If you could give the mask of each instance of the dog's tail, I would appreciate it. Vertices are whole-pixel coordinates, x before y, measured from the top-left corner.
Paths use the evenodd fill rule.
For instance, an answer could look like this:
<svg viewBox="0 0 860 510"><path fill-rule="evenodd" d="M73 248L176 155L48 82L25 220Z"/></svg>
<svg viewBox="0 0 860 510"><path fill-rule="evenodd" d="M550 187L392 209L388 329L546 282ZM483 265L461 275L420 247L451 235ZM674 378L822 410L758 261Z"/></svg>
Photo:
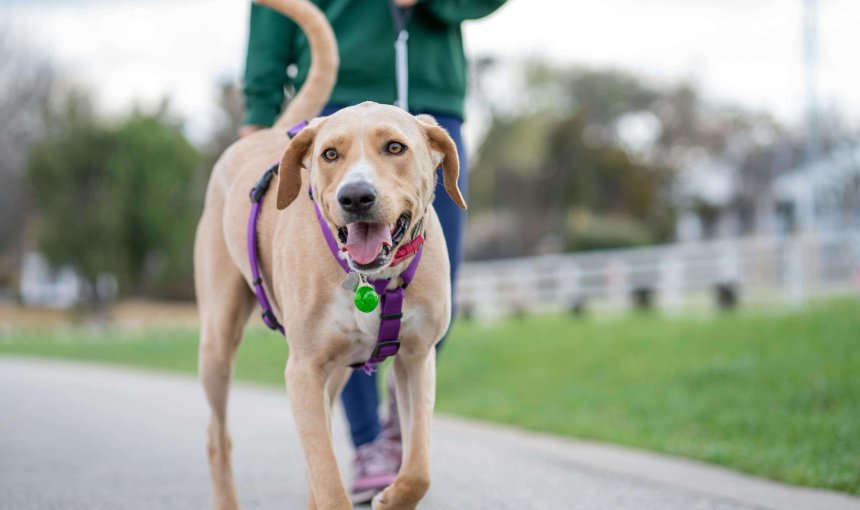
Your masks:
<svg viewBox="0 0 860 510"><path fill-rule="evenodd" d="M332 28L321 11L308 0L253 0L277 11L288 17L297 23L308 39L311 52L311 65L307 79L297 94L290 102L285 112L278 118L273 127L275 129L285 130L304 120L310 120L318 115L328 101L336 81L339 62L337 44Z"/></svg>

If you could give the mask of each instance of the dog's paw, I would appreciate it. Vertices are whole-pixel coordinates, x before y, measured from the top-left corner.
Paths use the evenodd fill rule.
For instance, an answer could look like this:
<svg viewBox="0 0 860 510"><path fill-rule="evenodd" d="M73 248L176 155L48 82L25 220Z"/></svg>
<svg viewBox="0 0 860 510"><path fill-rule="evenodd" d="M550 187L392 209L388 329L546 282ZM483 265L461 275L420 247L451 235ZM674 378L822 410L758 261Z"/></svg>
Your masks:
<svg viewBox="0 0 860 510"><path fill-rule="evenodd" d="M371 506L372 510L415 510L417 506L417 502L411 503L397 500L390 492L390 488L378 494L371 500Z"/></svg>
<svg viewBox="0 0 860 510"><path fill-rule="evenodd" d="M405 477L400 474L395 482L373 498L371 502L372 510L415 510L421 500L427 493L429 486L429 480L421 481L409 477Z"/></svg>
<svg viewBox="0 0 860 510"><path fill-rule="evenodd" d="M378 493L372 498L371 502L371 506L372 510L383 510L384 506L383 499L383 495L384 491Z"/></svg>

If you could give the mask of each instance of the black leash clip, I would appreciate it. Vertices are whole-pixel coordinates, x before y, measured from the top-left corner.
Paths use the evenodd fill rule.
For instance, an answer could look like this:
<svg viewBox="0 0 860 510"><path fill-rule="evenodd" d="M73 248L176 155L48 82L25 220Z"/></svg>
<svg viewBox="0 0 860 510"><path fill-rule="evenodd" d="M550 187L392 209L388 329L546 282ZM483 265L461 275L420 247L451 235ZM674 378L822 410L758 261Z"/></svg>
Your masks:
<svg viewBox="0 0 860 510"><path fill-rule="evenodd" d="M279 164L277 163L264 172L250 192L250 198L252 203L257 203L261 201L262 197L268 189L274 176L278 173Z"/></svg>

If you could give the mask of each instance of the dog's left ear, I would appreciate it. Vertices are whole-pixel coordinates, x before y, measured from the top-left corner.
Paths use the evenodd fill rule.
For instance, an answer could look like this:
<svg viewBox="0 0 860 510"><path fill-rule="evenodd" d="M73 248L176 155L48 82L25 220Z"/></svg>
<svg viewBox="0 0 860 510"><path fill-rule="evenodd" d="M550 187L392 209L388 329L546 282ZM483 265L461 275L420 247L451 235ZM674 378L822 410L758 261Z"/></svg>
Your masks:
<svg viewBox="0 0 860 510"><path fill-rule="evenodd" d="M316 126L307 126L292 139L282 157L279 167L279 177L277 195L277 209L281 210L289 206L300 193L302 185L301 169L305 166L304 162L308 151L313 144L316 133Z"/></svg>
<svg viewBox="0 0 860 510"><path fill-rule="evenodd" d="M441 155L441 160L435 162L442 165L443 184L447 192L454 202L462 209L467 209L466 203L458 186L459 168L459 160L456 145L450 136L436 121L431 115L420 114L415 117L426 134L432 153Z"/></svg>

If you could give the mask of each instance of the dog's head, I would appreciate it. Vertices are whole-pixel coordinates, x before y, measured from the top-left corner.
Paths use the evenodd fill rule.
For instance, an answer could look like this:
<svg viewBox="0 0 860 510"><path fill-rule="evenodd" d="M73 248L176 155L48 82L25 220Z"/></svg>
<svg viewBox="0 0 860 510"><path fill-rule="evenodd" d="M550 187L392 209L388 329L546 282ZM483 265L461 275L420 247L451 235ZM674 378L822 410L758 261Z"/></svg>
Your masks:
<svg viewBox="0 0 860 510"><path fill-rule="evenodd" d="M433 196L436 182L436 170L441 164L444 186L451 198L464 210L466 205L458 186L459 162L455 145L449 134L429 115L413 116L396 107L367 102L337 112L331 116L314 120L293 139L284 154L280 163L277 202L278 209L285 209L302 191L301 168L309 168L313 195L325 219L336 232L348 255L347 259L353 269L367 273L379 271L388 265L399 246L410 240L412 227L424 218Z"/></svg>

